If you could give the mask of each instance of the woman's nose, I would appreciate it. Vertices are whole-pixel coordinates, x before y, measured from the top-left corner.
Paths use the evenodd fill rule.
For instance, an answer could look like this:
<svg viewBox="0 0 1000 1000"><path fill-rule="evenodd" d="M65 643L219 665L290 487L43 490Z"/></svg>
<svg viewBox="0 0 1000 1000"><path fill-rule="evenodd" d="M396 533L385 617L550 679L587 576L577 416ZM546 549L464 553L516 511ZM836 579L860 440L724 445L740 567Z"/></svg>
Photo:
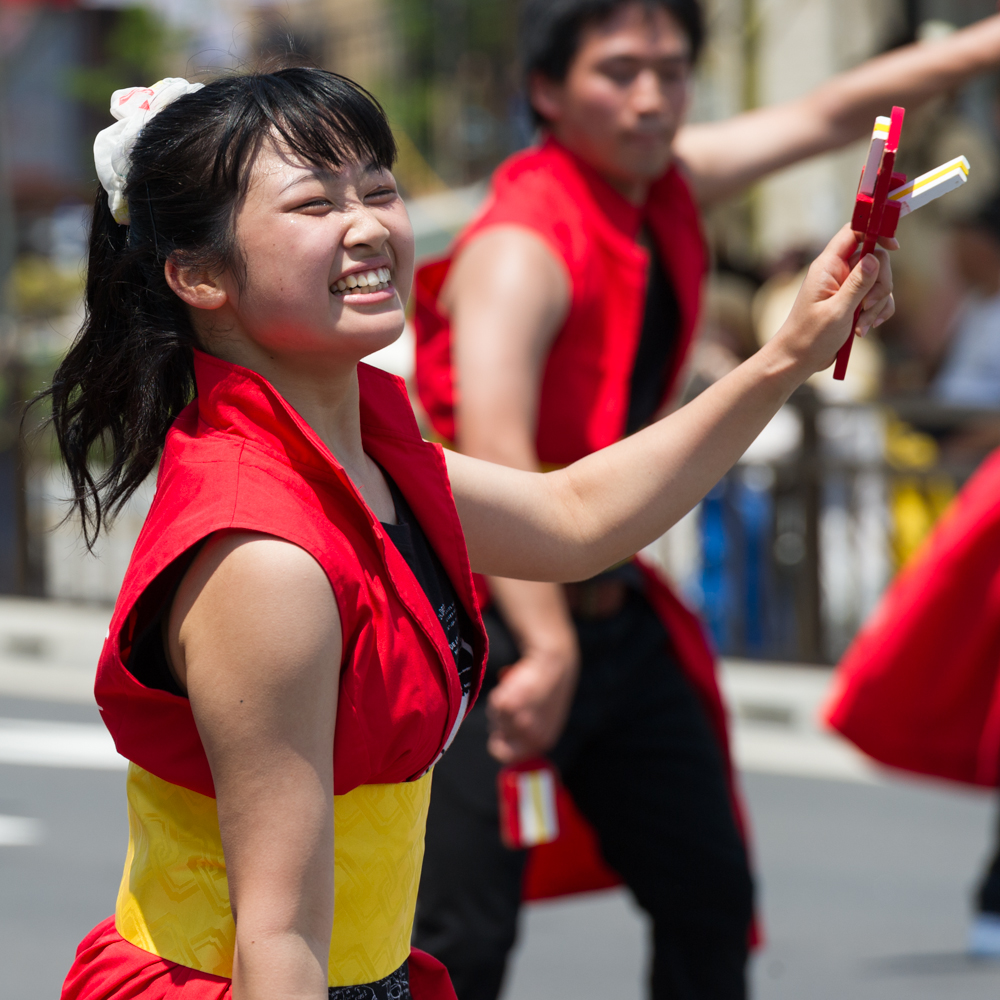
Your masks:
<svg viewBox="0 0 1000 1000"><path fill-rule="evenodd" d="M375 212L366 206L360 204L351 214L351 218L343 242L347 246L367 245L377 249L381 247L390 236L390 232L380 220Z"/></svg>

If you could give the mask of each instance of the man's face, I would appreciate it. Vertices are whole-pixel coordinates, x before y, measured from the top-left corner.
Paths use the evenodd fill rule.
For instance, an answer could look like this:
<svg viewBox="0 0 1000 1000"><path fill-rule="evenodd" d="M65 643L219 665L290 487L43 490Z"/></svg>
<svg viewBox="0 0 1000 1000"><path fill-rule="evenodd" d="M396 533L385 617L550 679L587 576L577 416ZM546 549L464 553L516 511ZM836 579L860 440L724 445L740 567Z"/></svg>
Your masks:
<svg viewBox="0 0 1000 1000"><path fill-rule="evenodd" d="M689 39L678 22L662 7L647 8L637 2L620 7L608 20L582 30L579 48L564 81L556 83L537 74L531 81L531 103L548 122L554 136L588 162L621 189L647 184L663 174L670 162L672 142L688 105L691 63Z"/></svg>

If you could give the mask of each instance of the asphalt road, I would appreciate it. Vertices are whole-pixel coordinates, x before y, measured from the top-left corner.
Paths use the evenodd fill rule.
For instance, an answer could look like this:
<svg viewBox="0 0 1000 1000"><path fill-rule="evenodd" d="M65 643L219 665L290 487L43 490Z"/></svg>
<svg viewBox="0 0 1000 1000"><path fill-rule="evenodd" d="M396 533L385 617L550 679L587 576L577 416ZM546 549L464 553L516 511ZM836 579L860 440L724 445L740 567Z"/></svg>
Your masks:
<svg viewBox="0 0 1000 1000"><path fill-rule="evenodd" d="M752 817L766 944L753 959L751 996L759 1000L917 1000L921 998L976 1000L1000 997L1000 963L973 961L963 955L971 892L988 849L995 816L990 798L911 781L874 784L748 773L743 782ZM644 995L646 921L622 891L562 902L536 905L529 911L504 1000L551 1000L557 998L637 1000Z"/></svg>
<svg viewBox="0 0 1000 1000"><path fill-rule="evenodd" d="M915 782L865 782L751 773L744 780L754 827L766 945L753 962L753 996L760 1000L912 1000L926 997L971 1000L1000 996L1000 964L972 962L963 956L970 892L989 846L995 806L988 798ZM113 909L125 848L124 771L107 768L0 764L0 1000L54 1000L80 937ZM623 893L615 892L529 907L505 1000L636 1000L643 995L646 926ZM86 706L0 697L0 719L98 724L97 710Z"/></svg>
<svg viewBox="0 0 1000 1000"><path fill-rule="evenodd" d="M0 764L0 815L9 821L0 820L0 999L5 1000L56 1000L80 938L95 924L113 912L127 844L127 818L124 794L124 770ZM0 718L101 724L96 707L0 698ZM8 819L31 820L33 824L11 824Z"/></svg>

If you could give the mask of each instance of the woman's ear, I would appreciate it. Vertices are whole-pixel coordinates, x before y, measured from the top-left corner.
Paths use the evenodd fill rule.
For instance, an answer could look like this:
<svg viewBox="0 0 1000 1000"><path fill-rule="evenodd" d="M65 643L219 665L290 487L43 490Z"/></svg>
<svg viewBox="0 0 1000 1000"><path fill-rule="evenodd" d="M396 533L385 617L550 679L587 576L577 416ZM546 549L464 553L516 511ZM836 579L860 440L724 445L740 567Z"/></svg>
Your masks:
<svg viewBox="0 0 1000 1000"><path fill-rule="evenodd" d="M198 267L181 264L173 256L165 261L164 270L165 280L174 293L191 307L207 310L219 309L228 302L228 295L219 277L203 267Z"/></svg>

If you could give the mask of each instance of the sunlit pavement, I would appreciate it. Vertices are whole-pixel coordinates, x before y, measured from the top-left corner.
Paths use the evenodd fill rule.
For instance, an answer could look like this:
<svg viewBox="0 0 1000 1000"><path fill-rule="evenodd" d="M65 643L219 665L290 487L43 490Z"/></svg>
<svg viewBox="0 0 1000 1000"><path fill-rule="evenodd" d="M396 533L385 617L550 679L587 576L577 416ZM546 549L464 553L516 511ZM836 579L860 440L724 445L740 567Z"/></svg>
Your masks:
<svg viewBox="0 0 1000 1000"><path fill-rule="evenodd" d="M814 721L830 675L823 670L732 663L723 672L735 723L735 746L752 819L766 944L753 961L753 995L760 1000L867 1000L871 998L996 998L1000 993L1000 964L969 961L963 954L971 891L989 847L995 807L989 796L880 774L849 747L820 731ZM0 1000L53 1000L81 935L113 909L125 848L124 763L114 752L89 695L93 665L107 624L108 610L0 600ZM644 921L623 892L609 892L527 908L505 1000L636 1000L644 995L646 953Z"/></svg>

